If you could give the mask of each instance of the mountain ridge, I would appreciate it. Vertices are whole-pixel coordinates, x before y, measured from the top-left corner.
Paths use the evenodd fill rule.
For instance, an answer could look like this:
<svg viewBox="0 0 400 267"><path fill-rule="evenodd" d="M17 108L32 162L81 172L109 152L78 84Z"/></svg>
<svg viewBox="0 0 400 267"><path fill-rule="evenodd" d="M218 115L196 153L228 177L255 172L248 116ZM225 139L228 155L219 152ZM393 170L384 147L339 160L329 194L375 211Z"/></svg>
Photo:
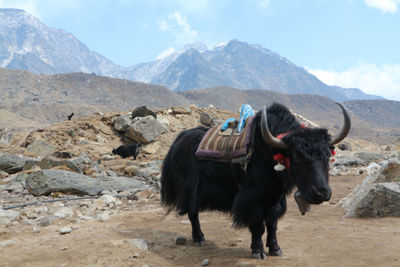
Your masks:
<svg viewBox="0 0 400 267"><path fill-rule="evenodd" d="M165 58L150 62L133 65L129 67L119 66L98 53L90 50L86 46L70 33L47 26L25 11L17 9L0 9L0 66L12 69L28 70L32 72L50 74L80 72L89 73L116 78L120 78L163 85L172 90L179 91L193 89L201 89L218 86L229 86L245 90L252 89L272 90L287 93L302 93L324 95L338 101L344 101L355 98L376 98L378 97L365 94L358 89L345 89L335 86L328 86L309 73L304 68L299 67L280 55L256 44L249 44L235 40L220 44L211 49L199 42L186 45Z"/></svg>

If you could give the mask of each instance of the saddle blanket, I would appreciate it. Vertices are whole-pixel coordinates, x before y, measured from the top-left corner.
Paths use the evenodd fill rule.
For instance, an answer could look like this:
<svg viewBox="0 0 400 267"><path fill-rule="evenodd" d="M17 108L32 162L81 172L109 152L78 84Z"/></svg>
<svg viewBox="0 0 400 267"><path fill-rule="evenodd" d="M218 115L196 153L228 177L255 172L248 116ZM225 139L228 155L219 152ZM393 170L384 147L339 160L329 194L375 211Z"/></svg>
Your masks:
<svg viewBox="0 0 400 267"><path fill-rule="evenodd" d="M203 137L196 151L195 155L200 159L208 160L225 161L231 159L233 163L240 163L247 155L251 141L253 120L255 116L249 116L246 121L243 129L239 133L235 127L235 129L229 128L223 131L222 129L222 125L215 126L209 129Z"/></svg>

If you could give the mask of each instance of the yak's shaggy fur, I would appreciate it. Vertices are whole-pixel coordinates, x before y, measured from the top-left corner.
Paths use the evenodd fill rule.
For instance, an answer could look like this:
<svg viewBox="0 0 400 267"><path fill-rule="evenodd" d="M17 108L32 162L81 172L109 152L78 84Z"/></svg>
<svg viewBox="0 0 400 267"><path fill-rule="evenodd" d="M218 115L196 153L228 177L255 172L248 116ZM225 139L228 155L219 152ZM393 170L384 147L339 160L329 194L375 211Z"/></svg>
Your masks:
<svg viewBox="0 0 400 267"><path fill-rule="evenodd" d="M272 134L276 136L281 133L291 132L281 140L287 145L288 150L279 150L266 144L261 133L261 112L257 113L255 119L253 154L247 168L247 173L237 164L233 165L233 171L228 164L205 160L200 160L195 157L195 152L201 140L208 128L199 127L181 132L172 145L164 161L161 180L161 200L164 205L171 208L175 208L181 216L187 213L192 224L192 233L193 241L201 244L205 239L200 227L198 212L204 210L218 210L232 213L234 223L237 227L248 226L252 234L252 253L264 259L266 255L261 239L266 227L268 232L267 241L270 255L280 255L281 251L278 245L276 237L277 220L286 212L286 196L297 185L307 202L318 204L330 198L330 189L328 183L328 174L330 150L329 145L330 138L326 129L303 129L300 124L285 106L279 104L275 104L267 109L268 126ZM272 156L279 152L291 160L289 170L278 172L274 170L275 161Z"/></svg>

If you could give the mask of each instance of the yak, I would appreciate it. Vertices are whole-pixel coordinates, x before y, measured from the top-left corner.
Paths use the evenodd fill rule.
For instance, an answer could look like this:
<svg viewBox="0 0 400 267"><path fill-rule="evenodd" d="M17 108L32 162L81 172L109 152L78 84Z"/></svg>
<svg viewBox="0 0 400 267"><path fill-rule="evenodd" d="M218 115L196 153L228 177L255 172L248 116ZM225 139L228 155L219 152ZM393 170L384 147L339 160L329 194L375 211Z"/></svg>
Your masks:
<svg viewBox="0 0 400 267"><path fill-rule="evenodd" d="M262 235L267 231L266 245L269 249L268 255L279 256L283 254L278 244L276 232L278 219L284 215L287 207L286 196L296 187L303 201L308 204L319 204L330 199L331 195L331 189L329 185L329 160L335 145L346 137L350 129L351 124L349 115L345 109L340 103L336 103L341 108L344 118L344 124L338 134L332 138L326 128L304 128L286 106L274 102L268 109L265 107L254 115L252 137L252 155L247 161L247 167L243 168L240 164L230 164L209 160L200 159L195 156L195 152L208 128L203 126L183 131L179 134L171 146L163 162L161 181L161 204L168 208L168 213L175 208L179 215L188 214L192 229L192 240L198 245L205 241L204 235L201 229L199 219L199 211L210 210L216 210L231 213L234 227L248 227L251 233L251 249L253 256L259 259L264 259L268 256L263 246ZM278 154L284 155L286 168L283 172L274 169L276 162L273 157ZM284 133L282 138L274 137Z"/></svg>
<svg viewBox="0 0 400 267"><path fill-rule="evenodd" d="M112 153L120 155L124 159L133 155L135 161L139 151L139 145L137 144L131 144L129 145L122 145L117 148L112 150Z"/></svg>

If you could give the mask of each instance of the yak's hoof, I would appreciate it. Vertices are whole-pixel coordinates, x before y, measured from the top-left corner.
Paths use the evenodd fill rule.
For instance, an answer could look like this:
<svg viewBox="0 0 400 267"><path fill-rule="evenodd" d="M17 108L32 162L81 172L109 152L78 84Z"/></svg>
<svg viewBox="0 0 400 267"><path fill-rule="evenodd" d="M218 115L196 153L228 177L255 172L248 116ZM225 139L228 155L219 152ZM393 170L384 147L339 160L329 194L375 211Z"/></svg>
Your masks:
<svg viewBox="0 0 400 267"><path fill-rule="evenodd" d="M266 255L271 256L282 256L283 254L281 250L279 249L277 250L269 250L268 254Z"/></svg>
<svg viewBox="0 0 400 267"><path fill-rule="evenodd" d="M262 260L266 259L267 256L265 252L266 251L254 250L252 252L252 257L256 259Z"/></svg>
<svg viewBox="0 0 400 267"><path fill-rule="evenodd" d="M193 244L198 247L202 246L202 243L205 241L193 241Z"/></svg>

